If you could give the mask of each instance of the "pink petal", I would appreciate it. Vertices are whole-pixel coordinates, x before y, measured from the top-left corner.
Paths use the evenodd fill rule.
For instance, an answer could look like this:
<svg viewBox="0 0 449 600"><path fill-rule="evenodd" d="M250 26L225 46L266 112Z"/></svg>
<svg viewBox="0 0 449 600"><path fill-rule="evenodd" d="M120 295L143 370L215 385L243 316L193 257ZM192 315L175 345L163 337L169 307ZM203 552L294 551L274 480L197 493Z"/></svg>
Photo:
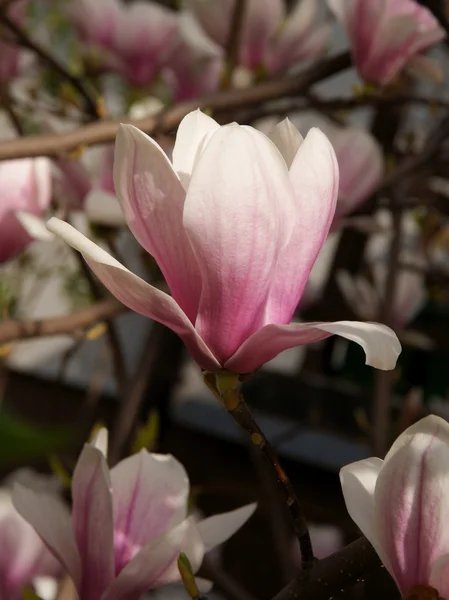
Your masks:
<svg viewBox="0 0 449 600"><path fill-rule="evenodd" d="M270 274L274 278L270 300L270 306L267 310L266 322L281 323L289 323L299 301L311 269L328 233L334 214L338 190L338 166L334 151L329 141L320 130L312 128L299 148L289 171L289 177L294 191L296 204L293 224L293 234L286 248L279 258L275 271Z"/></svg>
<svg viewBox="0 0 449 600"><path fill-rule="evenodd" d="M197 312L201 285L199 270L182 223L185 193L181 183L164 152L150 137L131 125L122 125L117 135L114 169L114 178L117 195L127 222L133 234L145 249L154 257L162 271L173 296L190 319L194 321Z"/></svg>
<svg viewBox="0 0 449 600"><path fill-rule="evenodd" d="M383 325L375 323L365 323L354 321L341 321L332 323L292 323L288 325L267 325L251 336L225 364L225 368L238 373L251 373L286 349L323 340L331 335L335 334L359 344L363 348L366 357L365 364L379 369L388 370L394 369L397 358L401 351L400 343L395 333L389 328Z"/></svg>
<svg viewBox="0 0 449 600"><path fill-rule="evenodd" d="M29 524L33 526L37 533L53 554L61 563L73 579L79 590L81 582L81 563L72 529L70 514L67 508L58 497L36 492L19 484L15 484L12 497L15 508Z"/></svg>
<svg viewBox="0 0 449 600"><path fill-rule="evenodd" d="M143 593L150 589L154 589L181 579L177 567L177 560L180 552L185 552L195 569L201 562L205 550L192 516L167 533L162 535L148 543L143 549L139 551L121 572L104 595L101 600L138 600Z"/></svg>
<svg viewBox="0 0 449 600"><path fill-rule="evenodd" d="M445 554L436 560L432 567L430 576L429 585L437 589L439 593L439 597L444 598L449 597L449 554Z"/></svg>
<svg viewBox="0 0 449 600"><path fill-rule="evenodd" d="M197 109L184 117L181 122L177 131L176 140L173 152L173 167L181 180L185 189L187 190L192 172L202 152L212 136L220 127L216 121Z"/></svg>
<svg viewBox="0 0 449 600"><path fill-rule="evenodd" d="M183 466L171 455L150 454L145 449L141 452L123 460L111 470L111 477L113 493L114 519L114 537L116 573L120 572L139 550L153 539L182 522L186 516L189 488L188 476Z"/></svg>
<svg viewBox="0 0 449 600"><path fill-rule="evenodd" d="M242 32L242 37L240 59L242 66L252 70L256 69L264 63L270 51L270 42L280 24L281 24L284 14L284 8L282 0L247 0L245 8L245 14Z"/></svg>
<svg viewBox="0 0 449 600"><path fill-rule="evenodd" d="M438 557L449 552L449 533L446 526L449 516L449 504L447 491L449 484L449 473L447 468L449 441L449 424L439 417L432 415L423 419L405 431L395 442L385 458L384 465L378 477L374 496L376 517L378 525L378 539L391 564L391 572L403 594L414 584L429 584L433 564Z"/></svg>
<svg viewBox="0 0 449 600"><path fill-rule="evenodd" d="M257 507L257 503L253 503L228 512L214 515L199 522L198 527L201 537L205 546L205 552L209 551L215 547L225 542L231 537L248 521L255 511Z"/></svg>
<svg viewBox="0 0 449 600"><path fill-rule="evenodd" d="M278 123L269 137L276 146L282 155L289 170L297 153L304 139L297 129L287 117L282 122Z"/></svg>
<svg viewBox="0 0 449 600"><path fill-rule="evenodd" d="M213 371L219 369L220 365L206 345L195 330L192 324L176 302L170 296L148 284L132 273L107 253L67 223L53 217L47 224L48 229L65 240L69 244L82 253L92 270L113 295L130 308L169 327L181 337L195 360L202 368Z"/></svg>
<svg viewBox="0 0 449 600"><path fill-rule="evenodd" d="M196 256L201 272L202 287L199 309L195 327L221 363L231 356L248 336L260 327L263 322L267 297L271 288L273 268L291 236L294 214L292 192L285 163L275 146L261 133L251 128L232 124L221 128L213 135L193 172L184 207L184 224Z"/></svg>
<svg viewBox="0 0 449 600"><path fill-rule="evenodd" d="M80 592L80 597L87 600L98 600L114 578L113 541L113 520L110 478L106 460L102 452L90 444L85 444L74 471L72 483L73 515L73 527L81 561L83 576Z"/></svg>
<svg viewBox="0 0 449 600"><path fill-rule="evenodd" d="M209 0L186 0L185 4L187 9L193 13L208 36L224 48L229 37L229 32L235 0L222 0L219 2L212 2Z"/></svg>

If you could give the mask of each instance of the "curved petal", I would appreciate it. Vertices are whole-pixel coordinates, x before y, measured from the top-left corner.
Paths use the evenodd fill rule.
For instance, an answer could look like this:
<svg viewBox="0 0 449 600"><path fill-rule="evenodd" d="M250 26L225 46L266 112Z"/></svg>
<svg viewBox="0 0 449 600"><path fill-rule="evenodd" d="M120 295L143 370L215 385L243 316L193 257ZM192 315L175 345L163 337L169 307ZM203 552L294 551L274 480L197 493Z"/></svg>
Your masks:
<svg viewBox="0 0 449 600"><path fill-rule="evenodd" d="M177 560L180 552L184 552L195 567L201 563L204 551L203 545L193 518L189 518L167 533L155 538L136 554L132 560L126 565L100 600L135 600L148 590L157 588L179 580L180 576L177 566Z"/></svg>
<svg viewBox="0 0 449 600"><path fill-rule="evenodd" d="M289 170L289 176L294 192L295 200L294 229L289 244L280 257L275 269L267 318L267 322L278 323L289 323L305 286L311 269L328 233L334 215L337 198L339 181L337 160L333 148L326 136L318 129L312 128L299 148Z"/></svg>
<svg viewBox="0 0 449 600"><path fill-rule="evenodd" d="M449 554L445 554L436 560L432 567L430 576L429 585L435 588L438 592L438 597L445 598L449 597Z"/></svg>
<svg viewBox="0 0 449 600"><path fill-rule="evenodd" d="M67 508L58 497L36 492L19 484L15 484L12 495L12 499L16 509L28 523L33 526L39 536L54 555L61 563L73 579L79 591L81 586L81 563L72 529L70 514Z"/></svg>
<svg viewBox="0 0 449 600"><path fill-rule="evenodd" d="M379 541L378 523L376 521L374 498L376 483L383 464L382 460L376 457L372 457L347 465L340 470L340 480L347 510L350 516L373 546L387 568L389 569L389 561Z"/></svg>
<svg viewBox="0 0 449 600"><path fill-rule="evenodd" d="M449 533L445 525L449 517L449 499L447 493L449 482L448 458L449 450L449 424L439 417L432 415L423 419L405 431L395 442L385 458L384 465L378 478L374 497L376 517L378 525L379 541L391 562L391 573L403 593L416 584L427 584L430 579L432 567L437 558L449 550Z"/></svg>
<svg viewBox="0 0 449 600"><path fill-rule="evenodd" d="M225 542L239 530L253 514L258 506L255 502L232 511L212 516L203 520L198 523L198 528L205 547L205 553L217 546Z"/></svg>
<svg viewBox="0 0 449 600"><path fill-rule="evenodd" d="M132 125L121 125L117 135L114 168L114 180L116 192L128 225L133 234L140 243L156 260L168 284L172 294L190 320L195 321L201 288L200 273L182 222L185 194L184 189L166 155L156 142Z"/></svg>
<svg viewBox="0 0 449 600"><path fill-rule="evenodd" d="M298 150L304 140L304 139L297 129L287 117L282 122L278 123L269 137L276 146L282 155L288 168L290 168Z"/></svg>
<svg viewBox="0 0 449 600"><path fill-rule="evenodd" d="M291 188L285 163L275 146L267 137L252 128L230 125L221 128L214 134L200 158L192 176L184 208L184 224L201 270L202 288L199 310L195 327L221 363L232 355L246 338L263 324L266 300L271 286L273 266L290 238L294 214Z"/></svg>
<svg viewBox="0 0 449 600"><path fill-rule="evenodd" d="M288 325L267 325L251 336L224 365L226 369L239 373L248 373L254 371L286 349L322 340L335 334L357 343L363 348L366 357L365 364L379 369L388 370L394 369L401 350L399 341L395 333L385 325L374 323L366 323L355 321L340 321L331 323L292 323Z"/></svg>
<svg viewBox="0 0 449 600"><path fill-rule="evenodd" d="M62 238L73 247L82 253L92 270L113 295L131 309L157 321L167 326L181 337L195 360L203 368L209 370L218 370L220 366L185 314L174 300L170 296L148 284L140 278L133 274L110 255L95 244L70 225L53 217L47 224L48 229Z"/></svg>
<svg viewBox="0 0 449 600"><path fill-rule="evenodd" d="M17 220L26 232L32 239L42 241L48 241L52 240L54 236L49 232L45 225L45 221L38 217L30 213L26 212L17 212L15 216Z"/></svg>
<svg viewBox="0 0 449 600"><path fill-rule="evenodd" d="M73 517L73 527L82 566L82 581L80 593L80 597L87 600L98 600L114 578L113 529L113 520L110 478L106 460L102 452L90 444L85 444L75 468L72 481Z"/></svg>
<svg viewBox="0 0 449 600"><path fill-rule="evenodd" d="M201 154L214 132L218 130L220 126L215 120L205 114L199 109L191 112L182 119L177 132L175 145L173 151L173 168L178 175L185 189L187 190L193 170Z"/></svg>
<svg viewBox="0 0 449 600"><path fill-rule="evenodd" d="M116 573L120 572L127 563L131 560L138 550L155 538L182 522L186 516L189 488L188 476L183 466L171 455L151 454L142 449L139 453L123 460L111 470L111 477L113 493L115 543L115 557Z"/></svg>

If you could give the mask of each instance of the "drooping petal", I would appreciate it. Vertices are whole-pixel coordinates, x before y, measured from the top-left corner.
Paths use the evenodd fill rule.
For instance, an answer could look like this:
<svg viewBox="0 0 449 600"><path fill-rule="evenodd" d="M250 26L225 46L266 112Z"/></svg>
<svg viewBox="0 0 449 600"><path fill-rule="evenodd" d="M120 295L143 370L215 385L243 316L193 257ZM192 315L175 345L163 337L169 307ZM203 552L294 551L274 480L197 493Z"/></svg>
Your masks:
<svg viewBox="0 0 449 600"><path fill-rule="evenodd" d="M223 362L233 354L245 339L263 323L266 301L272 282L273 268L290 237L294 223L294 205L286 165L274 144L258 131L236 125L227 125L213 135L193 172L184 207L184 223L201 271L202 289L199 309L195 327L219 360Z"/></svg>
<svg viewBox="0 0 449 600"><path fill-rule="evenodd" d="M205 546L205 553L217 546L225 542L239 530L253 514L258 506L255 502L232 511L220 514L214 515L199 522L198 527L201 537Z"/></svg>
<svg viewBox="0 0 449 600"><path fill-rule="evenodd" d="M238 373L251 373L286 349L319 341L335 334L359 344L365 352L365 364L379 369L388 370L394 369L397 358L401 351L400 343L395 333L385 325L374 323L366 323L354 321L341 321L330 323L292 323L288 325L267 325L250 337L225 364L225 368Z"/></svg>
<svg viewBox="0 0 449 600"><path fill-rule="evenodd" d="M208 370L218 370L220 366L185 314L174 300L170 296L148 284L140 278L133 274L110 255L95 244L70 225L58 219L52 218L47 224L48 229L62 238L73 247L82 253L89 265L97 276L113 295L130 308L167 326L178 334L183 340L193 357L200 366Z"/></svg>
<svg viewBox="0 0 449 600"><path fill-rule="evenodd" d="M81 563L72 529L70 514L67 508L58 497L36 492L19 484L15 484L12 496L13 502L16 509L28 523L33 526L37 533L55 556L61 563L73 579L78 589L80 589L81 581Z"/></svg>
<svg viewBox="0 0 449 600"><path fill-rule="evenodd" d="M298 150L304 140L302 136L297 129L287 117L282 122L278 123L269 137L277 147L284 159L289 170Z"/></svg>
<svg viewBox="0 0 449 600"><path fill-rule="evenodd" d="M185 189L187 190L192 172L206 145L215 131L220 127L216 121L198 109L185 116L179 126L176 137L176 140L173 152L173 168L178 175Z"/></svg>
<svg viewBox="0 0 449 600"><path fill-rule="evenodd" d="M389 560L379 540L378 524L376 520L374 501L374 494L377 480L383 464L382 460L376 457L366 459L347 465L340 470L340 479L343 493L347 509L350 516L373 546L388 569L390 566Z"/></svg>
<svg viewBox="0 0 449 600"><path fill-rule="evenodd" d="M204 551L204 547L193 518L191 517L168 532L154 539L138 552L134 557L123 569L102 598L102 600L138 600L142 594L148 590L157 588L179 580L180 576L177 566L177 560L180 552L185 552L195 569L201 563Z"/></svg>
<svg viewBox="0 0 449 600"><path fill-rule="evenodd" d="M449 517L449 499L447 493L449 482L449 473L447 462L449 443L449 424L440 417L432 415L423 419L405 431L395 442L385 458L384 464L377 481L374 497L376 518L378 526L378 539L390 562L390 571L403 593L416 584L429 584L432 568L436 559L447 552L449 545L449 533L445 525Z"/></svg>
<svg viewBox="0 0 449 600"><path fill-rule="evenodd" d="M196 316L201 288L200 273L182 223L185 194L183 186L162 149L150 137L131 125L121 125L116 140L116 151L114 167L114 179L116 192L129 227L134 235L141 244L156 260L168 284L173 296L190 319L194 321Z"/></svg>
<svg viewBox="0 0 449 600"><path fill-rule="evenodd" d="M111 477L113 493L114 520L115 569L118 574L141 548L158 536L176 526L185 519L189 492L189 483L187 474L183 466L171 455L150 454L145 449L141 452L123 460L111 470Z"/></svg>
<svg viewBox="0 0 449 600"><path fill-rule="evenodd" d="M73 528L81 560L83 573L80 597L87 600L98 600L114 578L113 541L113 520L111 490L111 485L106 460L102 452L90 444L85 444L74 471L72 483L73 514Z"/></svg>
<svg viewBox="0 0 449 600"><path fill-rule="evenodd" d="M295 201L295 210L292 236L288 245L279 258L274 274L270 303L267 313L266 322L279 323L289 323L299 301L311 269L328 233L334 215L338 191L338 166L334 151L328 139L319 129L312 128L299 148L289 170L289 177L294 191Z"/></svg>

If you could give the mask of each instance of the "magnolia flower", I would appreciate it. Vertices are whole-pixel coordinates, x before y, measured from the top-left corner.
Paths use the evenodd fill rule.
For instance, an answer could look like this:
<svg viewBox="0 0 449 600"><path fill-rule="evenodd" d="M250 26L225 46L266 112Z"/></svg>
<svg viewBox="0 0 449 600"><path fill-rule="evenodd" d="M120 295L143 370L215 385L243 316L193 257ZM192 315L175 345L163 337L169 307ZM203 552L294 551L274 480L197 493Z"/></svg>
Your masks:
<svg viewBox="0 0 449 600"><path fill-rule="evenodd" d="M35 587L37 578L50 576L54 577L58 575L60 570L58 564L34 530L19 514L14 507L11 498L11 491L9 487L1 487L0 492L0 599L5 600L22 600L24 587ZM10 484L16 479L15 474L8 479ZM17 478L23 479L23 473L18 473ZM34 474L31 483L35 484L36 477ZM25 477L30 481L28 472ZM41 482L38 477L38 485L41 486Z"/></svg>
<svg viewBox="0 0 449 600"><path fill-rule="evenodd" d="M13 498L16 508L33 527L72 577L80 597L84 600L138 600L144 592L180 580L177 561L180 552L185 552L195 571L200 567L205 552L228 539L245 523L255 510L254 504L198 522L192 517L186 517L190 483L183 467L172 455L151 454L144 450L122 461L109 471L104 453L105 432L101 431L99 441L86 444L78 460L72 479L72 519L65 505L56 497L36 493L22 486L15 486Z"/></svg>
<svg viewBox="0 0 449 600"><path fill-rule="evenodd" d="M449 514L446 509L449 480L449 424L439 417L432 415L423 419L403 432L395 442L383 461L374 457L344 466L340 473L343 492L349 514L372 544L387 569L393 577L402 595L406 594L415 585L433 586L438 592L434 597L449 598L449 541L447 535L447 525Z"/></svg>
<svg viewBox="0 0 449 600"><path fill-rule="evenodd" d="M44 239L51 237L33 216L41 216L48 207L51 200L51 182L50 161L45 158L36 158L34 159L18 159L0 162L0 264L20 254L33 238Z"/></svg>
<svg viewBox="0 0 449 600"><path fill-rule="evenodd" d="M384 172L383 154L378 142L369 132L357 127L342 127L337 125L321 115L304 114L292 117L292 121L299 130L307 131L313 126L319 127L327 136L332 144L337 157L340 174L340 183L338 200L334 220L334 226L340 222L341 218L349 214L367 200L382 180Z"/></svg>
<svg viewBox="0 0 449 600"><path fill-rule="evenodd" d="M316 58L325 50L330 34L330 25L319 23L319 6L316 0L298 0L292 11L287 16L283 0L248 0L245 5L245 12L240 50L240 61L241 65L252 70L264 66L270 74L276 74L284 71L297 62ZM187 6L195 14L206 33L223 48L227 46L236 0L187 0Z"/></svg>
<svg viewBox="0 0 449 600"><path fill-rule="evenodd" d="M94 272L115 296L133 310L163 323L181 336L196 362L205 370L215 371L224 368L237 373L251 373L285 349L321 340L335 333L359 343L365 351L367 364L385 369L393 369L401 347L394 333L383 325L353 322L289 324L307 281L308 275L332 223L338 188L338 167L331 144L318 128L311 130L305 140L287 119L276 128L272 140L253 128L231 124L222 127L198 110L186 116L180 124L173 153L173 166L156 142L133 126L122 125L117 136L114 169L115 189L129 227L139 242L156 259L172 293L171 297L143 281L68 224L56 219L49 221L47 227L81 252Z"/></svg>
<svg viewBox="0 0 449 600"><path fill-rule="evenodd" d="M133 85L146 85L151 83L165 63L176 40L177 24L177 17L175 13L153 2L137 1L128 6L119 0L75 0L71 9L72 19L82 40L91 45L101 47L109 53L108 65L111 69L118 70Z"/></svg>
<svg viewBox="0 0 449 600"><path fill-rule="evenodd" d="M366 80L383 85L387 84L405 67L434 78L442 78L439 68L421 54L425 50L440 42L445 36L445 32L429 10L414 0L328 0L329 6L344 27L351 43L353 59L359 74Z"/></svg>
<svg viewBox="0 0 449 600"><path fill-rule="evenodd" d="M191 12L182 10L179 20L178 41L174 50L171 54L167 67L163 72L164 79L171 90L174 100L181 101L198 97L216 91L219 87L224 62L223 57L223 50L206 36Z"/></svg>

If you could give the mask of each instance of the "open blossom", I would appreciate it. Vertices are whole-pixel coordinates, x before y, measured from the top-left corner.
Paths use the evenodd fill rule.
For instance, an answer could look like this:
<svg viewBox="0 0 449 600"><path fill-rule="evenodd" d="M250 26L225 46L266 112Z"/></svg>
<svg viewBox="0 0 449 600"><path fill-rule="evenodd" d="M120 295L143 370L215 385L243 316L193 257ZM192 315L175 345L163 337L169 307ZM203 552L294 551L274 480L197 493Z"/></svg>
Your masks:
<svg viewBox="0 0 449 600"><path fill-rule="evenodd" d="M176 42L177 30L177 14L156 3L138 0L127 6L122 0L74 0L71 11L73 21L83 42L103 48L109 55L108 63L110 68L119 71L132 85L146 85L152 82L166 62Z"/></svg>
<svg viewBox="0 0 449 600"><path fill-rule="evenodd" d="M349 514L372 544L403 595L416 585L430 586L436 589L440 598L449 598L449 539L447 535L447 525L449 517L449 498L447 492L449 481L449 424L439 417L432 415L423 419L403 432L395 442L383 461L378 458L369 458L343 467L340 474L344 497Z"/></svg>
<svg viewBox="0 0 449 600"><path fill-rule="evenodd" d="M358 127L349 126L345 127L337 125L321 115L311 114L299 114L292 117L292 121L299 130L307 131L313 126L319 127L328 137L334 148L339 166L340 178L339 194L334 219L334 227L339 223L340 219L349 214L366 201L380 183L384 173L384 167L382 150L374 137L368 132Z"/></svg>
<svg viewBox="0 0 449 600"><path fill-rule="evenodd" d="M444 31L430 11L414 0L327 0L331 9L343 25L350 40L354 63L360 75L368 81L384 85L388 83L406 66L412 70L435 78L439 76L438 67L420 53L441 41L445 36Z"/></svg>
<svg viewBox="0 0 449 600"><path fill-rule="evenodd" d="M13 495L15 507L33 527L70 575L82 600L138 600L146 591L180 580L176 561L181 551L187 555L195 572L200 566L205 552L228 539L242 526L255 510L254 504L198 522L192 517L187 517L189 481L183 466L171 455L150 454L145 450L123 460L109 471L104 453L104 429L96 443L85 444L74 471L72 483L72 516L59 498L43 494L37 494L23 486L16 486Z"/></svg>
<svg viewBox="0 0 449 600"><path fill-rule="evenodd" d="M248 0L245 5L245 12L240 50L240 65L252 70L263 67L271 74L277 74L283 72L300 61L305 61L319 57L325 50L330 34L330 26L326 23L321 23L319 19L319 3L314 0L297 0L293 10L287 15L283 0ZM235 0L188 0L187 6L196 16L207 34L222 47L226 47L232 22L235 5Z"/></svg>
<svg viewBox="0 0 449 600"><path fill-rule="evenodd" d="M49 221L47 227L81 252L94 272L115 296L133 310L163 323L181 336L197 363L205 370L215 371L224 368L237 373L252 372L285 349L321 340L335 333L359 343L365 351L367 364L385 369L393 369L401 346L391 329L378 324L353 322L317 323L290 323L305 286L310 271L332 223L338 190L338 168L332 146L319 129L311 130L305 140L287 119L276 128L271 140L254 128L232 124L222 127L198 110L186 116L180 124L173 153L173 166L156 142L133 126L122 125L117 136L114 169L115 189L129 227L139 242L157 261L172 294L168 295L143 281L68 224L56 219Z"/></svg>
<svg viewBox="0 0 449 600"><path fill-rule="evenodd" d="M39 227L38 219L33 219L33 215L37 217L42 215L49 205L51 200L51 180L50 163L48 159L39 157L34 159L18 159L0 162L0 264L20 254L29 243L35 238L49 238L44 227Z"/></svg>
<svg viewBox="0 0 449 600"><path fill-rule="evenodd" d="M13 505L11 497L11 490L9 486L0 488L0 600L21 600L23 596L23 587L35 586L37 578L44 577L54 577L59 574L60 568L57 562L31 526L22 518ZM23 479L22 473L18 472L18 478ZM15 473L9 482L14 482ZM27 473L27 480L30 479Z"/></svg>

